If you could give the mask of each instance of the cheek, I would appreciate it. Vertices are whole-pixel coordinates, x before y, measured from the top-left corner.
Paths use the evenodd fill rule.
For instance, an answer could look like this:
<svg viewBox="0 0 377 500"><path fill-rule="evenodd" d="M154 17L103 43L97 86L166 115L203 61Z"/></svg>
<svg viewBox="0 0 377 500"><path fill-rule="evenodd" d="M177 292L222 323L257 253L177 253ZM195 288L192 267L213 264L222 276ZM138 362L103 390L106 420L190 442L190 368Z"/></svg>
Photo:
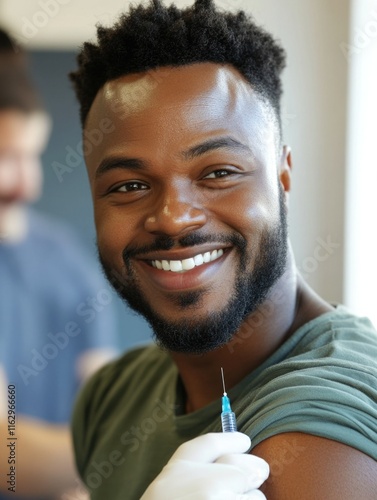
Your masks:
<svg viewBox="0 0 377 500"><path fill-rule="evenodd" d="M125 248L130 244L137 233L137 229L138 225L135 217L130 216L125 213L124 207L102 207L100 203L96 203L94 212L97 235L97 242L100 253L106 263L118 267L123 267L122 253Z"/></svg>
<svg viewBox="0 0 377 500"><path fill-rule="evenodd" d="M221 197L212 207L213 212L218 220L230 227L246 238L256 238L258 231L263 230L276 223L279 217L279 207L277 185L276 188L265 182L254 186L254 183Z"/></svg>

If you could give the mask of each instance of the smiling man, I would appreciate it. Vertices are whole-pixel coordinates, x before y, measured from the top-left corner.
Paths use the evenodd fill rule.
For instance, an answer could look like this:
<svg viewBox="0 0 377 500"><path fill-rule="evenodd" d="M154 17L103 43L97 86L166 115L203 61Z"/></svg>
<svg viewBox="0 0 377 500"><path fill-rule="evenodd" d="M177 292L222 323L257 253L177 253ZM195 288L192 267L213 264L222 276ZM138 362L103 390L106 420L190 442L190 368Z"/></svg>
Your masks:
<svg viewBox="0 0 377 500"><path fill-rule="evenodd" d="M109 278L113 268L125 277L121 295L149 320L159 342L173 352L198 353L208 352L228 342L247 315L255 311L274 287L286 289L290 280L278 281L285 271L287 248L284 192L289 188L289 173L287 151L278 152L274 145L277 119L271 120L272 111L250 91L249 85L233 68L210 63L202 63L171 69L162 82L139 99L137 110L130 112L135 85L142 87L149 75L128 76L106 83L95 99L87 120L88 130L97 128L104 113L114 124L115 131L106 137L86 162L91 173L101 260ZM277 172L277 155L281 155L281 173ZM244 109L253 109L253 113L245 114ZM113 101L120 105L112 110ZM126 213L128 228L124 227Z"/></svg>
<svg viewBox="0 0 377 500"><path fill-rule="evenodd" d="M328 304L309 288L297 271L287 234L287 214L291 172L291 150L283 145L280 122L281 72L285 63L284 52L274 39L243 13L220 13L209 0L199 0L189 9L166 8L156 0L149 5L135 7L112 28L98 29L98 45L86 43L78 59L79 69L71 75L80 103L88 172L93 196L99 255L106 276L125 301L151 323L157 344L134 350L99 372L85 388L76 406L73 429L78 468L94 499L108 499L260 498L283 499L373 499L377 488L377 335L368 320L355 317L343 307ZM242 434L220 435L220 367L224 368L227 385L240 430L251 438L252 454L243 455L250 443ZM103 129L110 131L86 148L85 141Z"/></svg>

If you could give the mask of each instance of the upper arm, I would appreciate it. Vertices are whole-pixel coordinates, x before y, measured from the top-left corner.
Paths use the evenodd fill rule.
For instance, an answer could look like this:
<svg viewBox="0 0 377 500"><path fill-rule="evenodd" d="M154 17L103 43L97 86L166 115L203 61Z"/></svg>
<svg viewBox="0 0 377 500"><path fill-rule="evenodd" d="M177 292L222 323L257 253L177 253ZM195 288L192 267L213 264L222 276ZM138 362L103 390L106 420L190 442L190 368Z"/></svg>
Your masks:
<svg viewBox="0 0 377 500"><path fill-rule="evenodd" d="M359 451L344 444L327 439L306 434L291 432L277 435L267 439L259 444L253 449L252 453L266 460L270 466L270 477L261 488L268 500L317 500L321 499L332 500L353 500L357 499L372 500L377 499L377 461Z"/></svg>

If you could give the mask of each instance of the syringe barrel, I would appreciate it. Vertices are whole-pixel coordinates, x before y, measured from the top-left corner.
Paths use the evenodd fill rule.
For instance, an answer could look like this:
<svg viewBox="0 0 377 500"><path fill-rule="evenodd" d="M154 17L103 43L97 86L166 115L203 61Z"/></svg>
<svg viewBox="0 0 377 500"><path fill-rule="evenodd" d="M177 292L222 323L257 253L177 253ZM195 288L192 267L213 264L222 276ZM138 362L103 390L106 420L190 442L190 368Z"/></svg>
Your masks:
<svg viewBox="0 0 377 500"><path fill-rule="evenodd" d="M223 432L236 432L237 430L237 426L235 414L234 412L222 412L221 415L222 428Z"/></svg>

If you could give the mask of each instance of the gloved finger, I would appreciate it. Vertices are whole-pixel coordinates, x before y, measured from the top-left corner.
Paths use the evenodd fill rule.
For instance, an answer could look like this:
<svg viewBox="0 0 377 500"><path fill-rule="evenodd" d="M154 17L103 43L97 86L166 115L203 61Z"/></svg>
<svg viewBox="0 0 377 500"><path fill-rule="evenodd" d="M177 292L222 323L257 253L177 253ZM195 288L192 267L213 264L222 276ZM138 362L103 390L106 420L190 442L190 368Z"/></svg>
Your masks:
<svg viewBox="0 0 377 500"><path fill-rule="evenodd" d="M213 497L217 500L267 500L264 494L259 490L254 490L247 494L241 494L235 493L231 491L223 491L215 494L217 495ZM194 493L180 497L180 500L197 500L204 497L198 497L198 493Z"/></svg>
<svg viewBox="0 0 377 500"><path fill-rule="evenodd" d="M202 463L208 463L213 462L222 455L230 453L244 453L250 449L251 443L250 438L245 434L238 432L227 433L209 433L193 439L181 445L172 456L170 460L185 460Z"/></svg>
<svg viewBox="0 0 377 500"><path fill-rule="evenodd" d="M240 498L236 500L243 500L243 496L245 497L245 500L267 500L265 496L260 490L256 489L245 495L238 497Z"/></svg>
<svg viewBox="0 0 377 500"><path fill-rule="evenodd" d="M181 460L176 460L168 463L163 470L163 474L167 477L174 478L174 484L181 495L185 492L197 491L197 493L205 494L210 498L217 498L224 491L231 491L232 493L243 494L250 492L259 486L263 481L251 474L249 469L246 471L236 466L229 464L214 463L204 464L196 462Z"/></svg>
<svg viewBox="0 0 377 500"><path fill-rule="evenodd" d="M216 461L216 463L221 464L233 465L245 473L249 478L250 489L259 488L268 477L269 475L269 466L267 462L261 458L250 454L227 454L220 457Z"/></svg>
<svg viewBox="0 0 377 500"><path fill-rule="evenodd" d="M265 496L260 490L256 489L244 495L239 495L234 499L237 500L267 500Z"/></svg>

